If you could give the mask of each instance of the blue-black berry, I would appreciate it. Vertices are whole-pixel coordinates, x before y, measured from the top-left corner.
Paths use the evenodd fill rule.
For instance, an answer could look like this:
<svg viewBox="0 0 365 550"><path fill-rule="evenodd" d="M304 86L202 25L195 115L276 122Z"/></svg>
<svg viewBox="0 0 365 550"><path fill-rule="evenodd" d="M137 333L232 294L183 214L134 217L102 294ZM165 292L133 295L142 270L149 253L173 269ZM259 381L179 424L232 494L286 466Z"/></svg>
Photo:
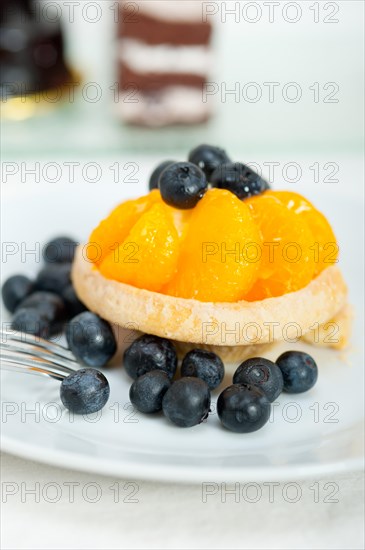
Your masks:
<svg viewBox="0 0 365 550"><path fill-rule="evenodd" d="M116 340L112 329L109 323L93 313L88 311L80 314L73 318L67 326L66 331L66 337L70 349L78 360L89 367L99 368L105 366L114 355L117 349Z"/></svg>
<svg viewBox="0 0 365 550"><path fill-rule="evenodd" d="M43 257L46 263L72 263L77 245L76 241L75 241L69 237L62 236L54 239L47 243L44 249L43 253Z"/></svg>
<svg viewBox="0 0 365 550"><path fill-rule="evenodd" d="M67 312L68 317L72 319L72 318L81 313L87 310L86 306L80 301L74 289L72 284L69 284L63 289L62 294L62 298L65 304Z"/></svg>
<svg viewBox="0 0 365 550"><path fill-rule="evenodd" d="M35 284L37 289L43 291L47 291L62 295L64 290L71 282L70 274L71 274L71 263L55 263L53 264L49 264L38 273Z"/></svg>
<svg viewBox="0 0 365 550"><path fill-rule="evenodd" d="M65 407L74 413L79 414L90 414L98 411L102 409L109 399L110 391L109 384L105 376L100 372L91 368L86 369L81 369L70 375L61 382L60 393L61 400Z"/></svg>
<svg viewBox="0 0 365 550"><path fill-rule="evenodd" d="M192 163L198 166L205 174L208 181L210 181L210 178L215 169L222 164L230 162L230 159L227 154L224 150L215 146L203 144L195 148L190 152L188 160Z"/></svg>
<svg viewBox="0 0 365 550"><path fill-rule="evenodd" d="M162 198L169 205L179 209L189 209L194 208L199 201L204 195L207 189L207 182L206 177L202 170L192 163L186 162L180 162L171 165L162 172L159 181L159 186Z"/></svg>
<svg viewBox="0 0 365 550"><path fill-rule="evenodd" d="M51 336L51 326L48 320L43 316L39 310L35 309L26 309L18 308L14 315L11 325L12 330L37 336L47 339Z"/></svg>
<svg viewBox="0 0 365 550"><path fill-rule="evenodd" d="M23 300L33 292L34 286L33 282L27 277L22 275L16 275L12 276L6 280L2 287L2 298L5 306L10 313L14 313L15 310Z"/></svg>
<svg viewBox="0 0 365 550"><path fill-rule="evenodd" d="M235 194L238 198L243 199L263 193L265 190L269 189L269 184L265 180L249 167L241 163L226 163L218 167L213 173L209 182L215 187L228 190Z"/></svg>
<svg viewBox="0 0 365 550"><path fill-rule="evenodd" d="M315 384L318 377L318 368L313 358L308 354L304 352L294 351L288 351L279 356L276 362L282 372L284 384L284 391L290 393L300 393L310 390Z"/></svg>
<svg viewBox="0 0 365 550"><path fill-rule="evenodd" d="M149 182L149 190L157 189L159 187L159 183L160 177L163 171L168 167L177 162L176 161L168 160L167 160L158 165L152 173Z"/></svg>
<svg viewBox="0 0 365 550"><path fill-rule="evenodd" d="M46 338L58 333L62 330L66 317L66 310L63 300L56 294L48 292L35 292L22 301L18 307L13 318L12 325L14 329L37 335Z"/></svg>
<svg viewBox="0 0 365 550"><path fill-rule="evenodd" d="M176 372L177 364L177 356L176 351L172 343L167 339L152 335L145 334L138 338L125 350L123 358L123 364L129 376L135 379L148 372L154 370L161 370L167 373L171 380Z"/></svg>
<svg viewBox="0 0 365 550"><path fill-rule="evenodd" d="M206 382L210 390L217 388L223 380L225 371L223 363L219 356L212 352L201 349L194 349L187 353L182 362L181 373L183 377L197 377Z"/></svg>
<svg viewBox="0 0 365 550"><path fill-rule="evenodd" d="M66 316L66 312L64 303L61 297L55 293L43 291L38 291L33 293L22 301L18 308L37 309L51 322L64 321Z"/></svg>
<svg viewBox="0 0 365 550"><path fill-rule="evenodd" d="M243 384L235 384L226 388L219 396L217 403L217 412L222 425L230 431L241 433L248 433L256 431L265 425L269 419L271 411L271 405L265 394L258 388L254 386Z"/></svg>
<svg viewBox="0 0 365 550"><path fill-rule="evenodd" d="M233 384L242 384L253 385L261 389L266 395L270 402L273 402L279 396L283 389L283 376L278 366L270 360L259 357L255 357L244 361L237 369L233 377Z"/></svg>
<svg viewBox="0 0 365 550"><path fill-rule="evenodd" d="M163 397L162 405L163 413L171 422L180 427L191 427L201 423L207 418L210 410L210 404L211 400L210 391L207 384L201 379L194 377L183 377L172 384Z"/></svg>
<svg viewBox="0 0 365 550"><path fill-rule="evenodd" d="M159 370L153 370L137 378L131 386L129 394L131 402L136 409L144 413L152 413L160 411L162 408L162 400L166 392L171 385L170 379L166 372Z"/></svg>

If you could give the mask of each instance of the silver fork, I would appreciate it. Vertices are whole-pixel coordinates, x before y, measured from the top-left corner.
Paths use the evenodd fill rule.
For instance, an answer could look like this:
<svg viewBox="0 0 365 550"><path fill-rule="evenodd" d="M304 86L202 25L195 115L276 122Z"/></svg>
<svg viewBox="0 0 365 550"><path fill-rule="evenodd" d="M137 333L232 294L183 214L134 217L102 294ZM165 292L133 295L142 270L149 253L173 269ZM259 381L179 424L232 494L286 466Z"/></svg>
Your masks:
<svg viewBox="0 0 365 550"><path fill-rule="evenodd" d="M14 332L6 330L1 330L0 357L0 365L1 369L46 376L62 381L69 375L75 372L80 366L70 350L62 346L35 336L21 332Z"/></svg>

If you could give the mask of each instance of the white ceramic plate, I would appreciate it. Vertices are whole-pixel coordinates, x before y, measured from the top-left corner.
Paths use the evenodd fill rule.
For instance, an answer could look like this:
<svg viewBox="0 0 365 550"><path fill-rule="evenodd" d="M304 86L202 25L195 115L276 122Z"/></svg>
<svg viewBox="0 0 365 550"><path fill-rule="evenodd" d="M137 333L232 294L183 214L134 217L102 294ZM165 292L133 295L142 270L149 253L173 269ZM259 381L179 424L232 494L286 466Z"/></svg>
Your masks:
<svg viewBox="0 0 365 550"><path fill-rule="evenodd" d="M350 195L339 188L308 187L299 189L323 209L333 223L341 247L341 265L350 288L350 300L357 310L351 347L345 353L311 347L301 344L281 345L270 351L268 357L274 359L285 349L294 348L308 349L319 364L319 381L312 391L299 396L282 395L275 406L271 420L261 431L246 435L230 433L222 428L214 411L207 422L191 429L177 429L161 416L157 418L134 413L128 402L129 380L123 369L115 368L107 371L111 387L110 401L102 413L88 418L70 416L59 402L59 383L46 378L6 372L2 373L2 449L10 453L64 467L117 476L181 482L291 480L308 476L318 476L362 467L363 375L362 279L361 232L359 227L354 238L355 220L362 220L362 199L354 193ZM13 242L13 254L3 255L2 278L18 272L34 275L40 267L38 257L29 252L55 235L67 233L83 240L101 217L119 200L145 192L141 183L131 187L103 182L96 184L69 183L64 180L56 184L40 184L22 183L4 187L3 192L3 241L10 251ZM10 320L3 312L3 322Z"/></svg>

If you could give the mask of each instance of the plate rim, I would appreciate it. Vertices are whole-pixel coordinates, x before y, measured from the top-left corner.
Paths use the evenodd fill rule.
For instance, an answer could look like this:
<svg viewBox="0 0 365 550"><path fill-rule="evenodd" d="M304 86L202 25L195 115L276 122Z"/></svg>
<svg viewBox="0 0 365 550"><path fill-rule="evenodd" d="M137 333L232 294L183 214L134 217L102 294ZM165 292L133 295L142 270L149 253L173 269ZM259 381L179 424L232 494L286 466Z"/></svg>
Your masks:
<svg viewBox="0 0 365 550"><path fill-rule="evenodd" d="M104 466L100 469L100 457L93 457L73 452L48 448L21 442L8 436L1 434L1 451L26 459L60 468L110 477L119 477L123 479L134 479L153 482L160 482L175 483L181 485L192 484L232 482L242 481L256 483L272 481L297 481L319 477L326 477L330 474L341 474L352 471L363 471L365 464L364 453L344 460L336 460L332 462L305 464L288 464L266 467L239 467L227 468L225 475L221 467L209 467L206 471L187 466L161 465L149 464L142 468L139 462L136 466L130 461L122 459L116 460L103 457L101 462ZM364 432L360 428L359 432L362 438ZM200 476L204 472L204 481ZM362 426L361 422L356 425Z"/></svg>

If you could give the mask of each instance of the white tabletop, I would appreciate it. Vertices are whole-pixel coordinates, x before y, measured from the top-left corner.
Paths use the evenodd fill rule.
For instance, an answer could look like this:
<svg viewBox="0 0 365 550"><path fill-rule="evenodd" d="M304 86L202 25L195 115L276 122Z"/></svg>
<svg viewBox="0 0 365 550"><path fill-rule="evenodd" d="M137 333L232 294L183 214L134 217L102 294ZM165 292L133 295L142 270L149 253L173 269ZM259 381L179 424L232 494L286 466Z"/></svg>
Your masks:
<svg viewBox="0 0 365 550"><path fill-rule="evenodd" d="M1 457L2 471L2 549L111 549L174 548L306 549L364 549L363 526L363 476L359 473L301 482L295 480L287 483L255 484L248 487L242 479L233 495L229 493L234 485L211 487L216 493L205 497L202 485L175 485L110 478L47 466L2 453Z"/></svg>

